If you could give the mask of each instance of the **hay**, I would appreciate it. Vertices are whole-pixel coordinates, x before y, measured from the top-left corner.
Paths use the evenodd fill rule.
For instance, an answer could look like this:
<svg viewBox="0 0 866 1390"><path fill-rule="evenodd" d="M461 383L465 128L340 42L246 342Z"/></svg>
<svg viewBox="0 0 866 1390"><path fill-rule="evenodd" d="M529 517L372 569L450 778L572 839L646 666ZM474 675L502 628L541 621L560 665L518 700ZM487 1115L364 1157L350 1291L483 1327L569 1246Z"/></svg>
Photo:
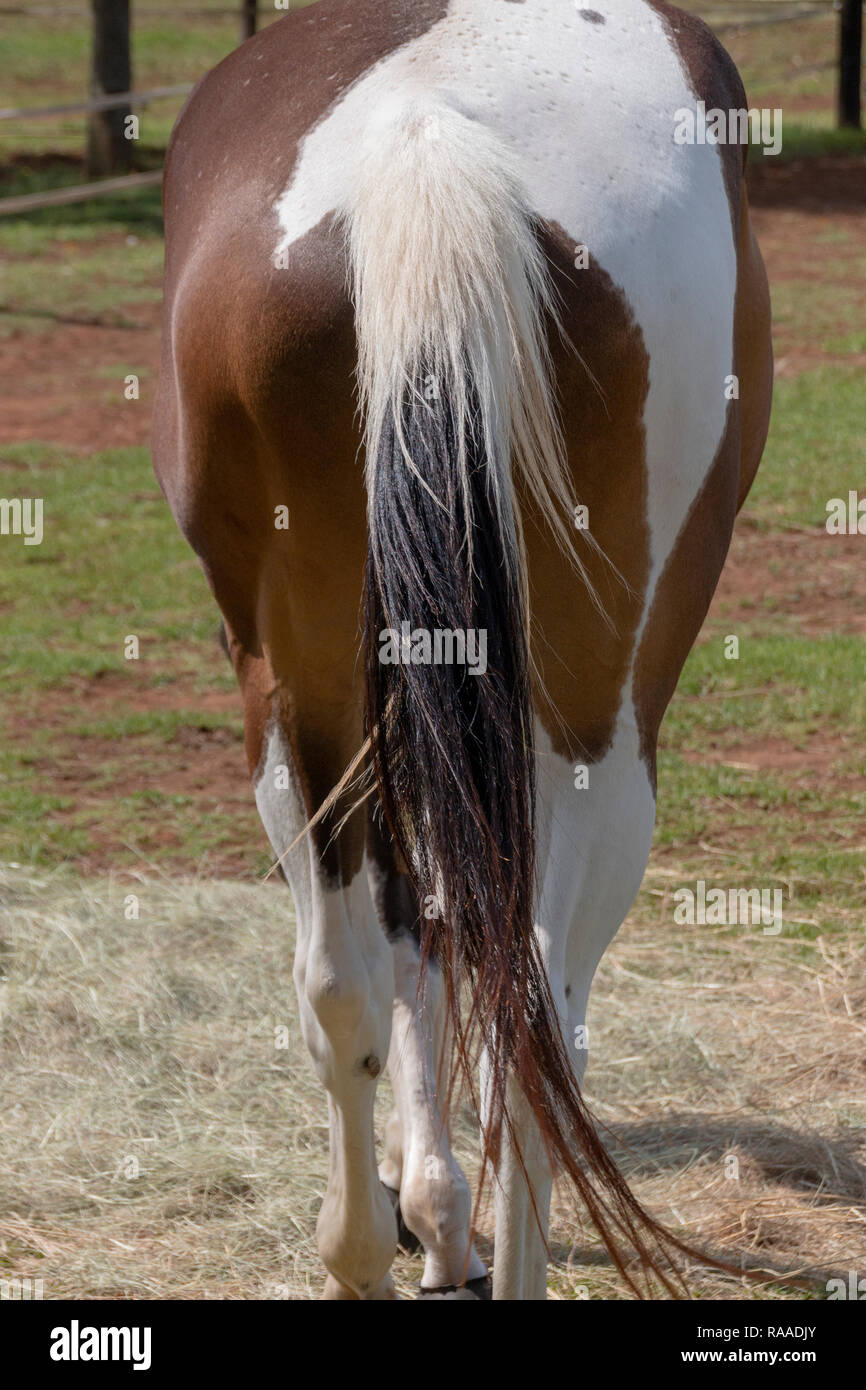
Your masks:
<svg viewBox="0 0 866 1390"><path fill-rule="evenodd" d="M206 881L88 881L0 869L0 1044L4 1096L0 1116L0 1277L41 1277L46 1298L310 1298L320 1291L323 1274L315 1251L315 1219L326 1179L327 1110L300 1037L291 974L293 924L285 889ZM819 1297L828 1279L863 1265L866 1236L866 1059L864 947L852 931L810 943L724 929L671 927L641 908L623 930L600 969L590 1016L591 1059L586 1090L599 1119L617 1132L613 1147L641 1198L662 1218L712 1251L778 1276L759 1296L804 1297L781 1276L799 1270ZM596 1239L581 1229L567 1194L557 1193L553 1207L551 1297L623 1297L623 1291ZM739 1280L694 1271L693 1286L705 1298L754 1296ZM478 1150L469 1116L460 1114L455 1146L472 1174ZM421 1273L420 1259L400 1256L394 1268L398 1290L410 1298ZM386 1081L380 1089L377 1122L380 1137L390 1098ZM481 1248L491 1257L490 1209L482 1217ZM139 920L125 918L125 899L139 897Z"/></svg>

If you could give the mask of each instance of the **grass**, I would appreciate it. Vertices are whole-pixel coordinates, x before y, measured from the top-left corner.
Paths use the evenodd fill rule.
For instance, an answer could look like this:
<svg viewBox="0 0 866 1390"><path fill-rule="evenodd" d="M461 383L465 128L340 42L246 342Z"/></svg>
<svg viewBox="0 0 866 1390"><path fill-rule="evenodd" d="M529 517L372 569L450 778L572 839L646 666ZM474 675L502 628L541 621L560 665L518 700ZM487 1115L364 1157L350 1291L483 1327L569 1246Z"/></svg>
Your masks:
<svg viewBox="0 0 866 1390"><path fill-rule="evenodd" d="M700 4L690 4L689 8L702 14L720 30L720 37L738 66L750 103L762 106L784 106L802 109L804 99L823 99L831 94L835 71L837 23L835 14L829 4L823 16L786 19L786 23L750 27L735 27L738 13ZM748 13L739 12L747 20L779 14L778 8L756 4L750 6Z"/></svg>
<svg viewBox="0 0 866 1390"><path fill-rule="evenodd" d="M795 120L783 120L782 146L777 156L763 156L760 144L751 144L750 159L777 158L782 162L797 159L807 159L822 155L853 155L866 153L866 131L836 128L832 107L815 113L804 112Z"/></svg>
<svg viewBox="0 0 866 1390"><path fill-rule="evenodd" d="M163 251L160 188L143 189L124 198L104 198L66 208L49 208L26 217L11 217L0 220L0 336L23 330L30 332L47 332L59 317L95 318L106 324L137 326L134 305L160 301ZM18 170L1 191L10 194L80 182L81 172L67 163L54 162L36 171Z"/></svg>
<svg viewBox="0 0 866 1390"><path fill-rule="evenodd" d="M739 660L726 660L719 641L702 643L692 652L680 683L676 707L672 711L672 728L679 744L700 748L708 735L720 736L731 730L742 732L744 725L754 738L784 728L786 738L794 742L820 725L855 731L863 727L866 704L861 681L866 647L861 637L832 635L820 640L783 635L758 639L742 638Z"/></svg>
<svg viewBox="0 0 866 1390"><path fill-rule="evenodd" d="M158 677L170 652L169 668L203 672L202 646L212 647L217 618L204 580L174 524L154 478L146 449L135 449L71 458L61 450L34 445L6 446L0 461L6 494L43 499L44 537L41 546L5 545L0 553L0 600L11 641L4 675L10 693L55 685L73 675L89 676L125 670L124 639L129 633L139 636L141 665ZM119 409L136 410L140 402L124 402L118 389Z"/></svg>
<svg viewBox="0 0 866 1390"><path fill-rule="evenodd" d="M828 499L845 496L862 481L862 449L863 421L866 416L866 380L862 370L826 367L777 382L774 394L772 426L766 450L747 507L748 522L764 529L791 526L825 526ZM778 304L780 291L776 290L773 297Z"/></svg>
<svg viewBox="0 0 866 1390"><path fill-rule="evenodd" d="M146 450L134 449L74 458L54 447L26 445L5 448L0 456L0 487L5 495L43 498L45 535L41 547L27 547L11 537L0 549L0 609L7 655L4 673L3 740L0 749L0 857L37 864L86 863L96 853L128 868L146 861L200 863L228 851L239 874L263 872L270 861L255 818L241 743L241 711L233 676L215 640L218 617L204 580L157 489ZM215 757L220 758L220 774L202 805L200 792ZM139 659L126 660L125 641L131 634L139 639Z"/></svg>
<svg viewBox="0 0 866 1390"><path fill-rule="evenodd" d="M115 310L117 301L117 281L123 279L125 304L160 301L160 289L154 283L161 271L163 249L155 237L141 242L133 234L111 241L103 239L89 251L86 247L76 247L73 256L67 252L58 259L45 262L38 280L34 278L29 256L7 262L1 283L4 303L21 317L30 314L101 315Z"/></svg>
<svg viewBox="0 0 866 1390"><path fill-rule="evenodd" d="M842 330L849 330L852 337L856 336L856 329L862 321L860 307L843 284L819 281L810 285L796 279L775 286L772 297L774 321L779 329L789 330L793 321L808 319L812 332L825 340ZM830 262L825 266L827 278L840 275L842 267ZM845 355L846 347L839 344L835 350L839 355ZM846 260L844 266L846 270L854 269ZM857 347L849 346L847 352L857 352Z"/></svg>

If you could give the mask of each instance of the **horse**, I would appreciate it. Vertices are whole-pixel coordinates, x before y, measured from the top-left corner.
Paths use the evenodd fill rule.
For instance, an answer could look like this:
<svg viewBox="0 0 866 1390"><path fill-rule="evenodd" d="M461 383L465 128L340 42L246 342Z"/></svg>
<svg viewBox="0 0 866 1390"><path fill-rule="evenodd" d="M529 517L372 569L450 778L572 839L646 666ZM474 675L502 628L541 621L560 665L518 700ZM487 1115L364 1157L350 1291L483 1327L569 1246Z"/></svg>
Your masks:
<svg viewBox="0 0 866 1390"><path fill-rule="evenodd" d="M750 225L743 144L675 137L683 113L746 106L737 68L706 25L658 0L450 0L321 0L264 28L203 77L178 118L166 157L163 197L166 236L163 353L152 427L155 474L216 598L243 700L245 751L262 822L294 898L298 930L294 974L305 1044L328 1099L331 1155L317 1229L326 1299L393 1299L391 1268L401 1230L424 1246L419 1298L537 1300L546 1298L550 1194L556 1173L571 1181L630 1289L676 1293L684 1244L639 1204L599 1136L582 1096L588 992L599 960L635 901L651 851L659 725L707 611L767 435L773 372L766 272ZM465 1083L477 1107L496 1220L492 1280L478 1249L472 1191L452 1152L448 1118L455 1086ZM378 1167L373 1118L378 1077L387 1063L395 1098Z"/></svg>

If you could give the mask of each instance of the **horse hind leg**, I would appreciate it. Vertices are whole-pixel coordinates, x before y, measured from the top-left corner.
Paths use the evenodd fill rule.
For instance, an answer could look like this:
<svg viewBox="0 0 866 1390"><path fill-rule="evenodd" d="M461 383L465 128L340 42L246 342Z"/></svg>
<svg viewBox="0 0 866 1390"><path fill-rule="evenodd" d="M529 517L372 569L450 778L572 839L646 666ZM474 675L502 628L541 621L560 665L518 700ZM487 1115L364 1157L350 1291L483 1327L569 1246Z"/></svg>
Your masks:
<svg viewBox="0 0 866 1390"><path fill-rule="evenodd" d="M542 870L536 929L568 1056L580 1084L588 1058L586 1011L592 981L602 955L625 919L639 889L649 855L655 814L654 794L628 728L619 730L609 753L591 768L589 787L576 789L571 761L556 754L540 727L537 731L538 847ZM517 1088L509 1093L513 1140L504 1135L496 1183L496 1251L493 1286L495 1300L541 1300L547 1298L548 1216L554 1174L536 1120Z"/></svg>
<svg viewBox="0 0 866 1390"><path fill-rule="evenodd" d="M503 1127L494 1179L495 1251L492 1288L494 1301L545 1301L547 1294L548 1230L554 1171L541 1128L513 1074L506 1082L506 1103L511 1124ZM551 993L561 1025L565 1027L567 1000L564 972L566 935L562 927L563 920L550 901L550 879L548 870L541 895L536 933ZM488 1051L482 1055L482 1098L488 1093L488 1078L494 1069Z"/></svg>
<svg viewBox="0 0 866 1390"><path fill-rule="evenodd" d="M358 894L333 890L313 905L309 930L299 954L295 975L304 1035L317 1074L328 1092L330 1147L328 1184L317 1223L318 1250L330 1275L324 1297L395 1298L389 1272L396 1249L397 1234L394 1214L377 1178L373 1128L376 1083L387 1054L390 1029L391 962L373 934L380 929ZM362 921L375 930L357 931Z"/></svg>
<svg viewBox="0 0 866 1390"><path fill-rule="evenodd" d="M388 863L382 872L380 845L378 868L371 873L371 887L393 950L395 985L392 1032L388 1066L396 1103L386 1129L386 1155L378 1171L384 1186L400 1195L398 1213L408 1235L416 1238L425 1250L425 1266L420 1289L420 1298L489 1298L488 1273L471 1240L471 1196L468 1183L451 1150L447 1119L439 1100L441 1088L447 1084L449 1060L442 978L435 962L429 962L419 994L420 952L412 929L417 913L407 879Z"/></svg>
<svg viewBox="0 0 866 1390"><path fill-rule="evenodd" d="M389 1272L397 1247L395 1214L377 1176L374 1137L374 1113L377 1079L388 1055L394 982L391 952L372 904L366 874L361 870L349 881L336 882L325 870L315 835L307 834L290 850L310 814L300 793L289 740L279 722L271 721L266 734L266 748L259 763L255 791L258 808L276 855L282 856L296 905L297 937L294 971L302 1031L316 1074L328 1093L330 1143L327 1187L317 1222L318 1249L328 1274L323 1295L326 1299L375 1300L396 1298Z"/></svg>
<svg viewBox="0 0 866 1390"><path fill-rule="evenodd" d="M495 1251L493 1278L493 1297L495 1301L537 1301L547 1299L547 1246L549 1211L553 1181L553 1172L539 1127L522 1093L516 1085L509 1085L507 1094L511 1123L510 1132L503 1132L494 1183ZM482 1058L482 1076L489 1068L489 1059Z"/></svg>

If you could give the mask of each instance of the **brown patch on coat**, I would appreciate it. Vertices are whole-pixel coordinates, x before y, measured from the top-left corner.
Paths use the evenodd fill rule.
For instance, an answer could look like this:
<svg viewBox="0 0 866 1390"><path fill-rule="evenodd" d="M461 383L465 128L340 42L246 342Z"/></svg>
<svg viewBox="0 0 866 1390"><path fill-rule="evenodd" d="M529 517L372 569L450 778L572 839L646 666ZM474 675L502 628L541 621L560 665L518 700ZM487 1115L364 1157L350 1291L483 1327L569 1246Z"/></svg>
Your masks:
<svg viewBox="0 0 866 1390"><path fill-rule="evenodd" d="M535 707L556 751L565 757L597 762L611 744L650 567L643 410L648 390L648 359L640 330L621 291L593 259L590 246L588 268L575 269L576 242L554 223L540 233L570 344L552 338L555 374L574 493L588 509L589 528L607 560L580 541L579 550L613 628L606 625L582 582L559 551L549 528L526 499L522 498L534 625L534 655L547 691L536 690Z"/></svg>
<svg viewBox="0 0 866 1390"><path fill-rule="evenodd" d="M741 201L738 250L738 275L735 326L740 395L741 425L741 449L738 509L742 507L754 479L768 435L774 375L770 295L765 267L750 221L747 192L744 184Z"/></svg>

